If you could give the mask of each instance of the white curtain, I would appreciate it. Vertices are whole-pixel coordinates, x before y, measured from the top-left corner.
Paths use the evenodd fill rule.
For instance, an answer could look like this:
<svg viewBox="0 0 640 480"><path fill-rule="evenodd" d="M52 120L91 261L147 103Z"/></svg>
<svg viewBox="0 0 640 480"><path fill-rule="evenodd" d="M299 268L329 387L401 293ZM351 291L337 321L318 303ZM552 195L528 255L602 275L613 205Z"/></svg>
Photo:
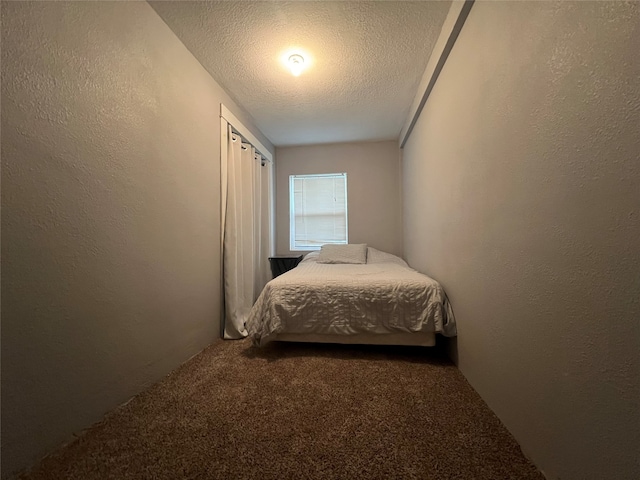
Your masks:
<svg viewBox="0 0 640 480"><path fill-rule="evenodd" d="M260 176L257 182L257 187L256 191L260 193L256 198L259 205L259 236L260 240L259 253L256 276L256 299L266 284L272 277L268 258L274 255L274 248L275 242L274 238L273 193L273 163L261 158Z"/></svg>
<svg viewBox="0 0 640 480"><path fill-rule="evenodd" d="M270 279L268 258L272 253L272 213L271 164L267 161L262 167L262 158L251 144L241 142L242 138L234 132L229 124L228 130L227 157L221 168L222 178L223 262L225 313L224 326L224 338L230 339L246 337L245 323L252 306L266 283Z"/></svg>
<svg viewBox="0 0 640 480"><path fill-rule="evenodd" d="M258 154L256 154L256 161L258 165L254 179L255 205L254 224L257 228L255 233L256 243L255 247L256 257L256 273L253 293L256 300L262 291L267 282L271 279L271 270L269 266L269 257L273 255L272 230L271 183L272 180L271 173L272 164Z"/></svg>

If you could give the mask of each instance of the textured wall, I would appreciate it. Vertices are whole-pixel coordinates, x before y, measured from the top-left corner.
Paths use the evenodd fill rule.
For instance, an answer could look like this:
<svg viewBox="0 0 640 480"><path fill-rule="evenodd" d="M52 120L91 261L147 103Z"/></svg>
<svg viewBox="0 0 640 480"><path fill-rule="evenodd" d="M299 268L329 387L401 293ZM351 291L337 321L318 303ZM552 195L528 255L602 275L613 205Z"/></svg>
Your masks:
<svg viewBox="0 0 640 480"><path fill-rule="evenodd" d="M440 280L449 294L458 322L457 354L460 369L520 442L524 450L550 479L640 479L639 357L640 225L640 3L597 2L476 2L403 153L404 246L408 263Z"/></svg>
<svg viewBox="0 0 640 480"><path fill-rule="evenodd" d="M2 473L4 477L28 465L79 430L100 419L102 414L151 384L217 338L220 306L219 212L219 101L246 119L146 2L2 3Z"/></svg>
<svg viewBox="0 0 640 480"><path fill-rule="evenodd" d="M280 254L289 254L289 175L347 172L348 204L348 234L350 243L366 243L373 247L395 254L401 255L402 231L400 208L399 151L396 141L381 142L336 144L278 148L276 166L276 251Z"/></svg>

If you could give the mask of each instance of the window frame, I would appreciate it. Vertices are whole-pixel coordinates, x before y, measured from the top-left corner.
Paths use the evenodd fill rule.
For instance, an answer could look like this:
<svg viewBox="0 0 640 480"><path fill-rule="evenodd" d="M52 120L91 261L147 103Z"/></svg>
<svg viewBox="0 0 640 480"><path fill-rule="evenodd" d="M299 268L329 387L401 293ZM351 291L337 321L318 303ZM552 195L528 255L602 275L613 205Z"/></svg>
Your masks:
<svg viewBox="0 0 640 480"><path fill-rule="evenodd" d="M289 215L290 219L289 240L289 245L290 251L317 251L321 249L321 245L296 245L295 234L295 198L294 187L296 178L302 178L306 179L317 178L344 178L344 190L345 232L344 242L343 240L333 242L329 241L325 243L338 244L348 244L348 189L347 184L348 180L346 171L339 173L307 174L289 175Z"/></svg>

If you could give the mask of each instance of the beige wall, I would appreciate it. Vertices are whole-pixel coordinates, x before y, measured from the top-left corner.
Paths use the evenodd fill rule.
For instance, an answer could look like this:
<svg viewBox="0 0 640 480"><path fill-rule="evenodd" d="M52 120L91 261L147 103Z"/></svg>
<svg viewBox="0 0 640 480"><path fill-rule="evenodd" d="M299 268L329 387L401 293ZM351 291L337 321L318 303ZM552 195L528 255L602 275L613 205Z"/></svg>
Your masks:
<svg viewBox="0 0 640 480"><path fill-rule="evenodd" d="M225 102L245 123L249 121L145 2L2 2L2 477L28 465L176 367L218 337L220 304L219 219L219 102Z"/></svg>
<svg viewBox="0 0 640 480"><path fill-rule="evenodd" d="M289 175L347 172L348 206L348 234L350 243L366 243L372 247L401 256L401 232L399 178L399 150L396 142L391 141L384 142L352 143L276 148L276 253L281 254L290 254L289 245Z"/></svg>
<svg viewBox="0 0 640 480"><path fill-rule="evenodd" d="M640 479L639 351L640 233L640 77L640 3L595 2L476 2L403 153L404 247L408 263L442 282L451 300L458 322L457 354L460 369L521 444L523 449L550 479Z"/></svg>

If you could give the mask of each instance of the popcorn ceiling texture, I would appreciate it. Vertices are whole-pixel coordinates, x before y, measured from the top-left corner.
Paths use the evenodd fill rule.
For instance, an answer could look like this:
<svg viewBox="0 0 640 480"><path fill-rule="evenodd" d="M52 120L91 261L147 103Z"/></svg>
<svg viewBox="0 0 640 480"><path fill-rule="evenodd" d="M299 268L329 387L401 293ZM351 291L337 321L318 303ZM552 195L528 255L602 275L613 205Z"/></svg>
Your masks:
<svg viewBox="0 0 640 480"><path fill-rule="evenodd" d="M405 256L410 265L438 279L448 293L458 324L457 352L459 368L520 443L524 451L549 479L640 479L640 356L640 274L640 2L476 2L405 148L403 162Z"/></svg>
<svg viewBox="0 0 640 480"><path fill-rule="evenodd" d="M278 146L315 143L397 139L450 6L449 2L169 2L150 2L152 6L211 74L254 118L259 128ZM280 56L291 46L301 47L313 56L313 66L299 77L294 77L280 64Z"/></svg>

